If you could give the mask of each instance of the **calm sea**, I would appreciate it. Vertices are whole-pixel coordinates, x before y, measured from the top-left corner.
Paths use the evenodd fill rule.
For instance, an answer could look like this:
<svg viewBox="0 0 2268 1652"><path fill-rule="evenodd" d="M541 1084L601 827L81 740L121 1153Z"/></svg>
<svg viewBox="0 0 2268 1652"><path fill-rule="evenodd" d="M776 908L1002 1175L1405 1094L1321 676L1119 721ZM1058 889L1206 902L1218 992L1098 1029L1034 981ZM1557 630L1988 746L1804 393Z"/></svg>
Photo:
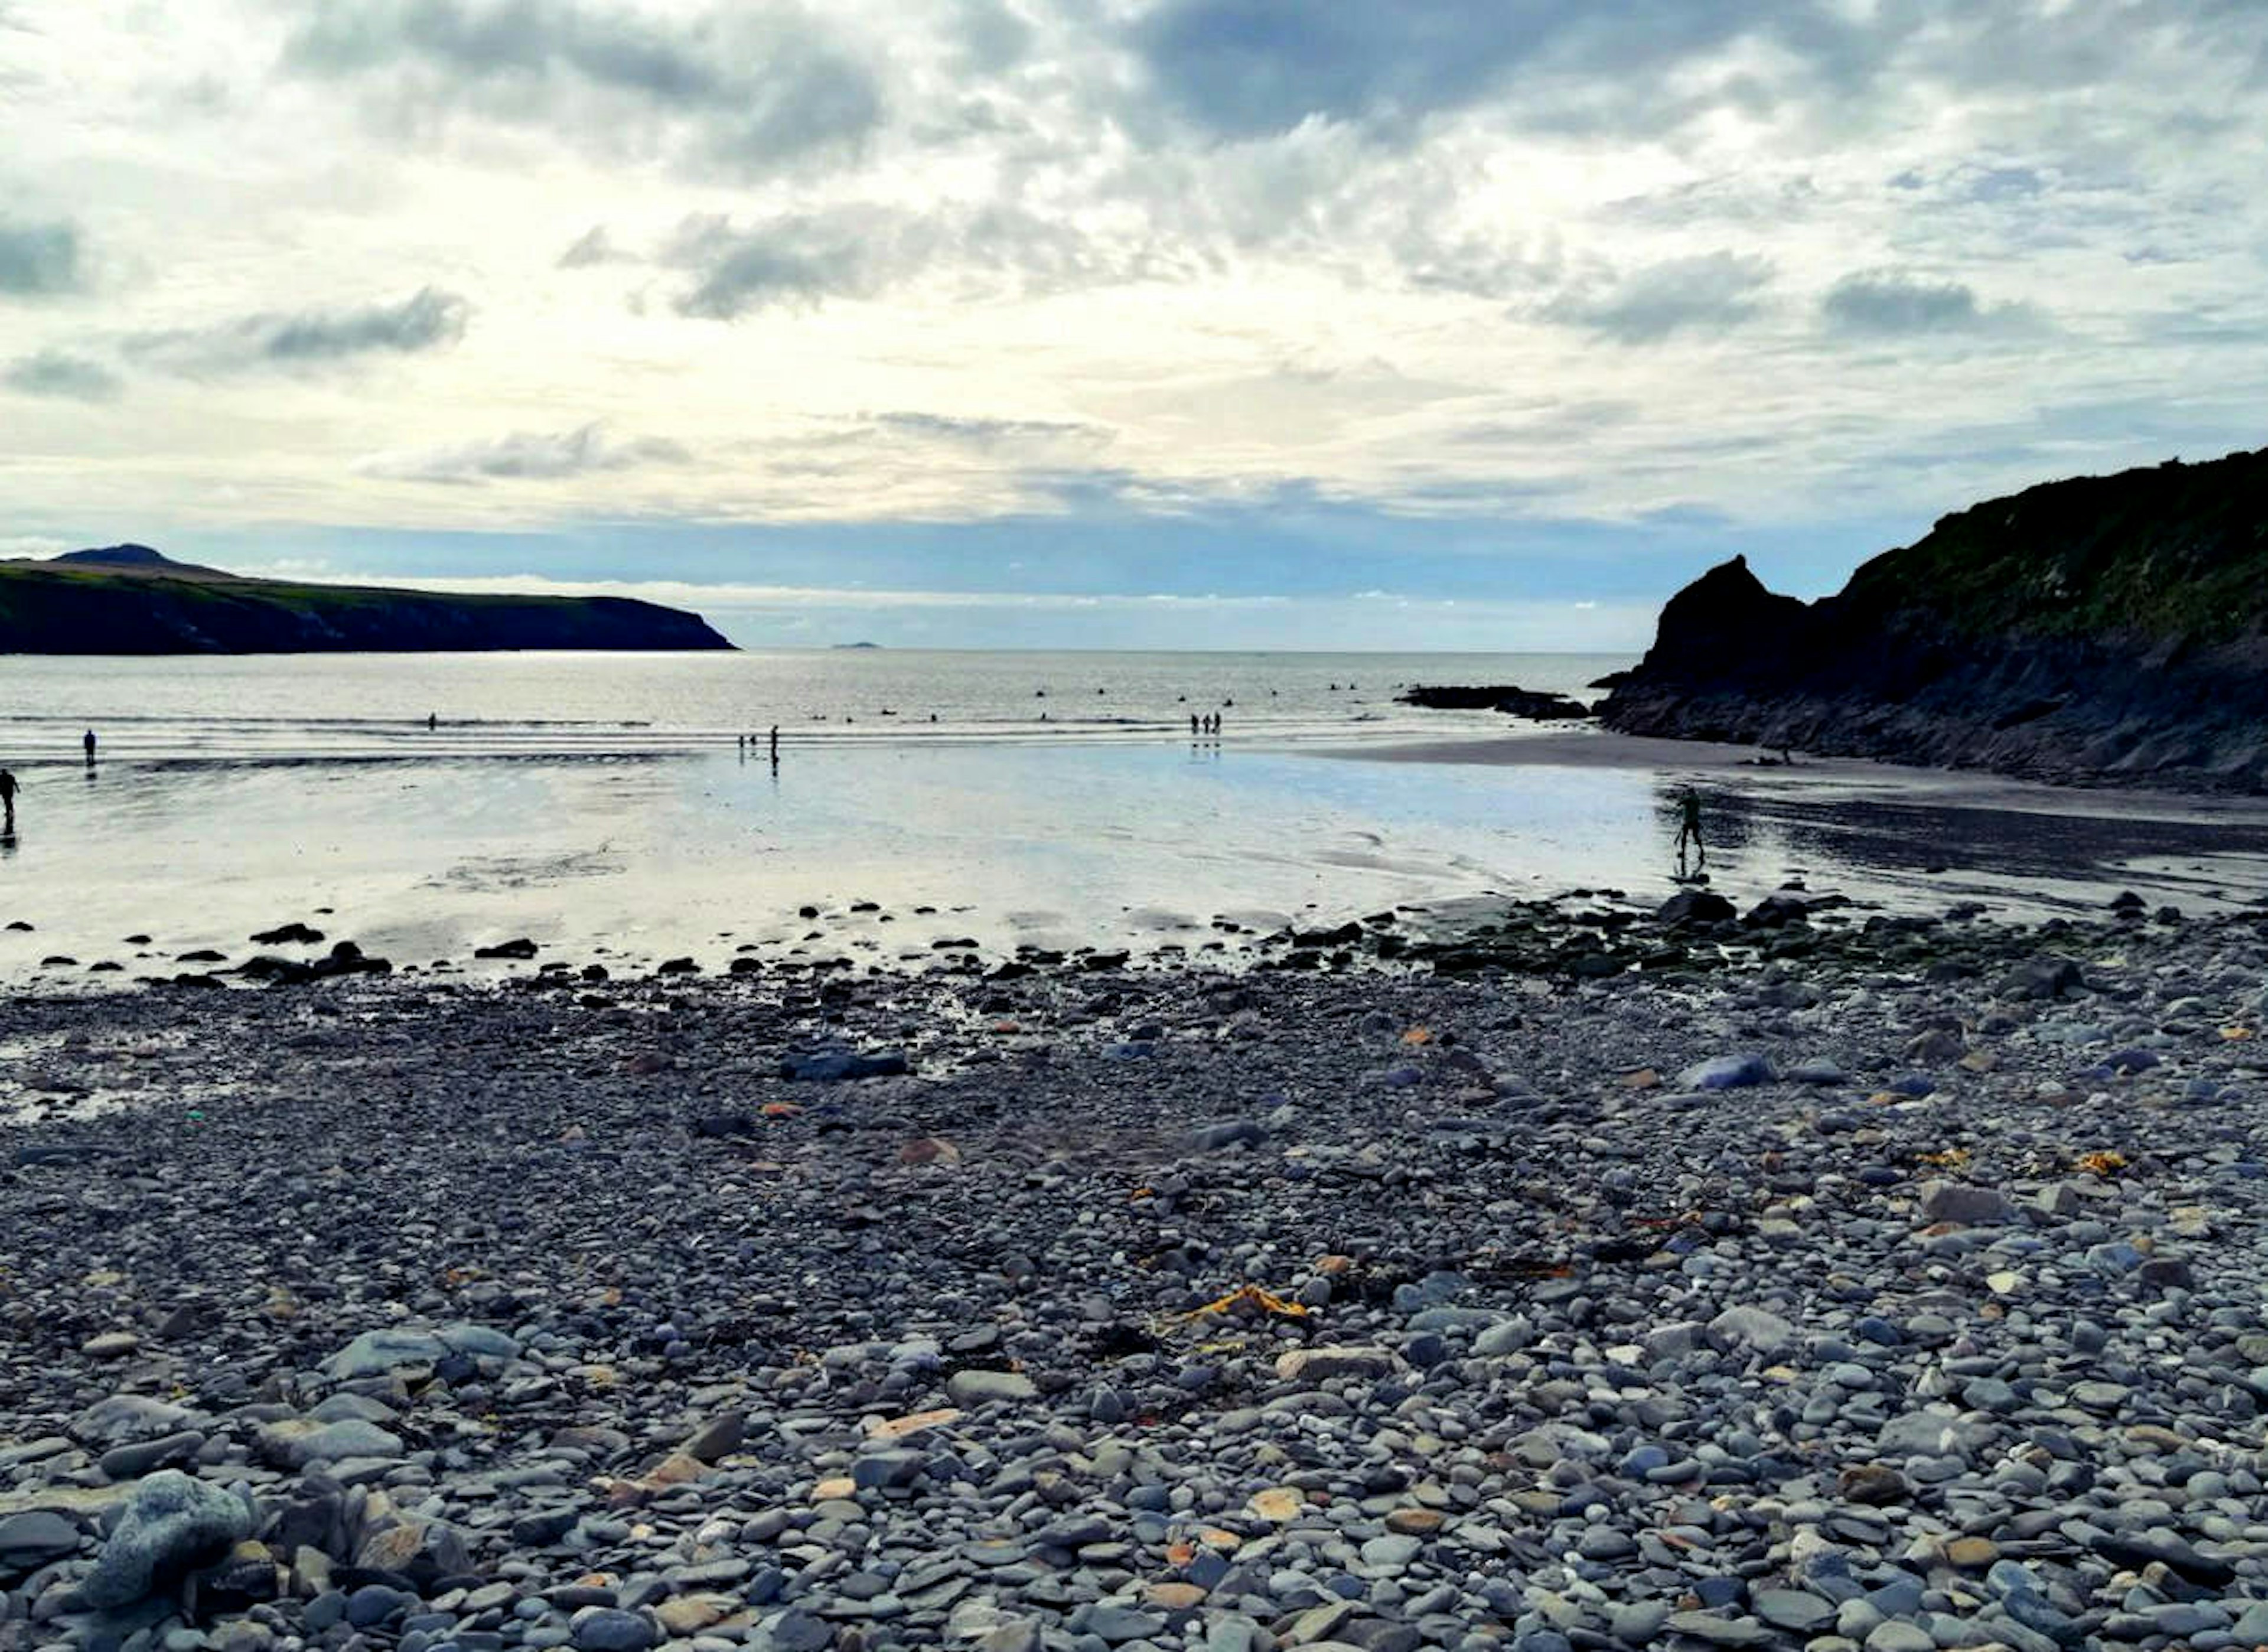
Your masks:
<svg viewBox="0 0 2268 1652"><path fill-rule="evenodd" d="M1895 909L1930 911L1968 898L2015 915L2097 905L2121 885L2197 909L2268 890L2268 815L1999 790L1984 801L1948 796L1934 776L1849 764L1745 772L1674 752L1639 763L1597 762L1615 736L1579 737L1550 762L1377 761L1420 743L1463 754L1536 731L1486 712L1425 712L1395 703L1403 684L1502 683L1572 693L1627 659L1565 656L839 652L722 654L521 654L0 660L0 761L23 781L16 832L0 837L0 919L33 926L0 932L0 978L82 985L99 960L150 973L194 948L244 957L251 932L298 918L406 964L468 957L474 946L526 934L556 958L631 962L689 954L716 970L743 947L899 962L957 936L1003 953L1018 943L1204 946L1222 920L1258 927L1590 886L1667 896L1680 786L1704 787L1717 889L1745 901L1794 878ZM1188 719L1219 713L1220 738L1191 739ZM777 724L783 753L772 766L762 737Z"/></svg>
<svg viewBox="0 0 2268 1652"><path fill-rule="evenodd" d="M77 760L83 730L94 726L104 751L139 760L474 756L614 756L701 749L778 724L784 742L1154 741L1188 729L1189 716L1220 715L1224 734L1248 741L1359 740L1501 726L1493 713L1424 712L1394 703L1408 683L1505 683L1595 699L1589 681L1631 663L1629 657L1561 654L1321 654L847 650L646 654L580 653L133 659L13 658L0 660L0 745L17 764Z"/></svg>

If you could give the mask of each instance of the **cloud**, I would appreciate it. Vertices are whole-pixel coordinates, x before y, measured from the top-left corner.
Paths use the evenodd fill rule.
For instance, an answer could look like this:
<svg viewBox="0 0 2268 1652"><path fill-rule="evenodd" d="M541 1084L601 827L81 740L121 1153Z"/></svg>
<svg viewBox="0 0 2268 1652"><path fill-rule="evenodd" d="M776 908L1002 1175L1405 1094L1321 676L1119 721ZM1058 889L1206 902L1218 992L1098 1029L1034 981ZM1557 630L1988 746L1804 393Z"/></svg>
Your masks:
<svg viewBox="0 0 2268 1652"><path fill-rule="evenodd" d="M2031 306L2014 303L1981 306L1972 287L1953 281L1934 282L1892 270L1851 273L1835 284L1820 300L1822 315L1832 329L1850 334L1887 336L1994 330L2036 325L2040 318Z"/></svg>
<svg viewBox="0 0 2268 1652"><path fill-rule="evenodd" d="M605 226L601 225L594 225L560 254L556 261L557 268L574 269L625 261L629 255L615 247Z"/></svg>
<svg viewBox="0 0 2268 1652"><path fill-rule="evenodd" d="M887 269L919 262L913 221L876 208L838 208L781 217L741 230L722 217L696 217L684 223L662 254L665 262L696 271L697 280L674 299L676 311L688 316L726 321L774 306L808 307L828 297L863 296L877 289Z"/></svg>
<svg viewBox="0 0 2268 1652"><path fill-rule="evenodd" d="M462 297L429 286L397 304L305 311L295 313L264 313L202 328L171 329L130 336L122 345L128 354L173 372L195 376L265 367L316 368L372 354L422 352L453 346L464 334L470 306Z"/></svg>
<svg viewBox="0 0 2268 1652"><path fill-rule="evenodd" d="M1771 263L1763 257L1720 251L1707 255L1675 259L1644 267L1603 286L1579 287L1550 301L1539 312L1545 320L1584 327L1626 345L1656 343L1683 331L1718 332L1751 318L1760 307L1758 295L1771 279Z"/></svg>
<svg viewBox="0 0 2268 1652"><path fill-rule="evenodd" d="M726 321L775 307L810 308L829 299L866 299L946 264L992 284L1044 289L1123 270L1123 262L1105 261L1074 227L1013 207L946 205L928 211L853 202L767 218L741 227L723 216L696 215L684 221L659 254L662 262L694 272L695 282L672 299L679 314Z"/></svg>
<svg viewBox="0 0 2268 1652"><path fill-rule="evenodd" d="M630 112L657 123L658 141L695 162L738 173L761 173L818 156L854 154L885 116L880 88L872 71L814 18L791 3L759 7L723 6L681 19L563 0L327 0L289 41L282 61L288 70L313 77L375 82L387 92L389 107L441 114L462 110L504 122L541 123L584 144L620 144L639 136L615 115Z"/></svg>
<svg viewBox="0 0 2268 1652"><path fill-rule="evenodd" d="M611 440L597 421L573 430L554 433L518 431L497 438L400 454L374 455L356 465L362 474L397 480L446 484L482 484L492 480L554 480L653 465L687 462L691 455L679 442L649 436Z"/></svg>
<svg viewBox="0 0 2268 1652"><path fill-rule="evenodd" d="M999 0L962 0L959 16L961 49L966 63L980 74L996 75L1023 63L1030 50L1035 35L1032 26L1024 17Z"/></svg>
<svg viewBox="0 0 2268 1652"><path fill-rule="evenodd" d="M98 363L51 349L12 361L0 374L0 384L22 394L96 402L114 401L122 390L122 381L115 372Z"/></svg>
<svg viewBox="0 0 2268 1652"><path fill-rule="evenodd" d="M1187 119L1218 133L1241 137L1289 130L1311 115L1392 131L1511 91L1514 83L1532 95L1506 98L1514 117L1530 122L1661 130L1692 118L1711 100L1675 97L1660 83L1672 72L1750 41L1766 43L1811 78L1850 79L1873 66L1867 30L1837 7L1786 0L1597 0L1574 6L1559 0L1397 0L1392 4L1302 4L1294 0L1165 0L1132 26L1130 41L1160 94ZM1651 78L1648 95L1631 95L1632 85Z"/></svg>
<svg viewBox="0 0 2268 1652"><path fill-rule="evenodd" d="M873 416L872 424L897 433L985 449L1005 446L1067 441L1105 445L1112 439L1109 431L1085 423L961 417L914 411L890 411Z"/></svg>
<svg viewBox="0 0 2268 1652"><path fill-rule="evenodd" d="M75 225L66 219L37 223L0 216L0 294L38 298L81 291L85 282L78 232Z"/></svg>

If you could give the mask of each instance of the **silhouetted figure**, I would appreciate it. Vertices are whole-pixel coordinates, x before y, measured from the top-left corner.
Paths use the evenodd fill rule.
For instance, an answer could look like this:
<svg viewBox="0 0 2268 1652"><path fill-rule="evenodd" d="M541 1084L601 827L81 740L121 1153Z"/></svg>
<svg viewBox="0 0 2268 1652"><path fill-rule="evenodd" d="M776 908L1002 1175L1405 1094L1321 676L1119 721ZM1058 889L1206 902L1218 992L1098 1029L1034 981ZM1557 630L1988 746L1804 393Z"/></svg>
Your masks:
<svg viewBox="0 0 2268 1652"><path fill-rule="evenodd" d="M438 731L438 712L430 712L426 720L429 732Z"/></svg>
<svg viewBox="0 0 2268 1652"><path fill-rule="evenodd" d="M91 769L96 762L97 737L94 732L91 728L86 730L83 737L83 747L86 763Z"/></svg>
<svg viewBox="0 0 2268 1652"><path fill-rule="evenodd" d="M4 822L0 823L0 830L12 833L15 828L15 802L18 784L11 771L0 768L0 808L4 808Z"/></svg>
<svg viewBox="0 0 2268 1652"><path fill-rule="evenodd" d="M1697 856L1696 871L1705 867L1705 850L1701 831L1701 802L1697 792L1689 785L1682 793L1679 800L1681 822L1676 844L1676 852L1682 872L1689 840Z"/></svg>
<svg viewBox="0 0 2268 1652"><path fill-rule="evenodd" d="M1198 714L1192 713L1189 718L1190 732L1193 737L1197 737L1201 734L1200 719Z"/></svg>
<svg viewBox="0 0 2268 1652"><path fill-rule="evenodd" d="M776 766L778 761L779 752L779 734L778 726L775 725L770 726L769 739L770 760Z"/></svg>

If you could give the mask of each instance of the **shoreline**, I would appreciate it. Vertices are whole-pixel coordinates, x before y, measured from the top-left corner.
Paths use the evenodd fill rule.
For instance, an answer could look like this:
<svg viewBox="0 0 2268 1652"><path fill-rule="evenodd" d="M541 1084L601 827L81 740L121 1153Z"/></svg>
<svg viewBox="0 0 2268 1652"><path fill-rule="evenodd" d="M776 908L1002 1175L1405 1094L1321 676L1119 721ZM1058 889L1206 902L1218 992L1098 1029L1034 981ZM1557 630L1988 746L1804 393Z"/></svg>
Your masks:
<svg viewBox="0 0 2268 1652"><path fill-rule="evenodd" d="M1749 926L1736 962L1617 974L1181 973L1061 967L1009 980L806 974L491 988L356 978L256 992L153 992L0 1003L12 1065L134 1079L130 1110L8 1129L0 1194L1 1646L149 1647L185 1630L239 1652L362 1644L615 1652L1104 1645L1884 1645L1884 1623L1942 1643L2247 1646L2268 1622L2268 1523L2260 1517L2268 1344L2254 1270L2268 1231L2268 1130L2263 1029L2268 935L2254 919L2005 931L1883 918L1838 938L1820 915ZM101 1615L78 1606L116 1509L150 1502L171 1469L228 1496L243 1549ZM1471 940L1508 956L1616 930L1537 916ZM909 1069L859 1080L784 1075L829 1047Z"/></svg>

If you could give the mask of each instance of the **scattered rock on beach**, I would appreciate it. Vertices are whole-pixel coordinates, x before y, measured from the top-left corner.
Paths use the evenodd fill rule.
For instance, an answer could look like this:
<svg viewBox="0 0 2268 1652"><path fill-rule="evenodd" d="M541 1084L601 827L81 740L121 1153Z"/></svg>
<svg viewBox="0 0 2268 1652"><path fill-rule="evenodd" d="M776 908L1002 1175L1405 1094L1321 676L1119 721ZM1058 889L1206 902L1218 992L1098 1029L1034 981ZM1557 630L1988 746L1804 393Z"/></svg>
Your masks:
<svg viewBox="0 0 2268 1652"><path fill-rule="evenodd" d="M248 938L254 945L318 944L325 939L324 933L300 922L293 921L266 931L254 933Z"/></svg>
<svg viewBox="0 0 2268 1652"><path fill-rule="evenodd" d="M1822 921L1708 935L1689 961L1577 982L1557 955L1659 943L1642 909L1627 924L1505 918L1474 977L1029 965L1012 980L782 966L740 981L347 980L321 992L0 1001L0 1036L68 1080L82 1053L134 1048L166 1079L114 1111L37 1118L0 1164L0 1642L139 1652L397 1652L954 1646L1595 1649L1676 1645L1948 1646L2242 1646L2268 1629L2268 1461L2258 1448L2268 1333L2256 1260L2268 1235L2263 1043L2267 925L2070 929L2046 938L2098 991L2030 999L1993 994L2039 938ZM78 1609L105 1529L169 1476L195 1487L212 1525L151 1566L113 1617ZM895 1058L892 1082L798 1083L799 1059ZM1702 1088L1720 1058L1758 1081Z"/></svg>
<svg viewBox="0 0 2268 1652"><path fill-rule="evenodd" d="M128 1605L195 1563L211 1557L251 1534L252 1516L243 1501L220 1486L172 1469L147 1476L135 1486L102 1546L95 1567L79 1587L79 1596L89 1606L105 1611Z"/></svg>
<svg viewBox="0 0 2268 1652"><path fill-rule="evenodd" d="M910 1067L903 1052L893 1051L863 1052L843 1049L821 1049L806 1051L792 1051L781 1058L780 1076L795 1080L833 1082L875 1077L903 1075Z"/></svg>

